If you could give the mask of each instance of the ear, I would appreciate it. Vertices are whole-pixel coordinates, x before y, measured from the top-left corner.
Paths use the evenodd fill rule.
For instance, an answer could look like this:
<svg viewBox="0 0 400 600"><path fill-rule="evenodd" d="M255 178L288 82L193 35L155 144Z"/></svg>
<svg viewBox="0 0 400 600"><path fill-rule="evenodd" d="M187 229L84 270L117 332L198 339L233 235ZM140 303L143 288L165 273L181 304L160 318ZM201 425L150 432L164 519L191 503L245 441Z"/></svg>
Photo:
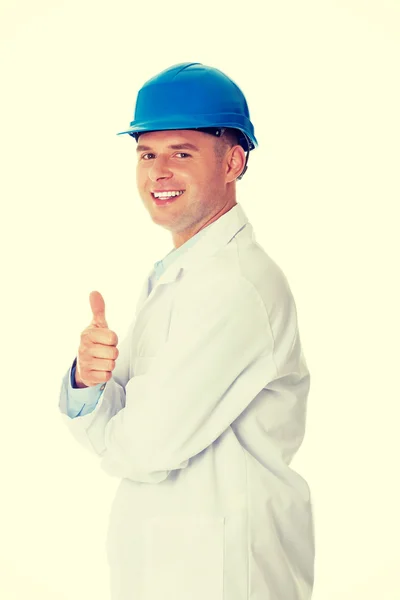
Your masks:
<svg viewBox="0 0 400 600"><path fill-rule="evenodd" d="M246 160L246 156L244 150L241 145L236 145L231 148L227 156L226 161L226 182L228 183L236 180L238 176L242 173Z"/></svg>

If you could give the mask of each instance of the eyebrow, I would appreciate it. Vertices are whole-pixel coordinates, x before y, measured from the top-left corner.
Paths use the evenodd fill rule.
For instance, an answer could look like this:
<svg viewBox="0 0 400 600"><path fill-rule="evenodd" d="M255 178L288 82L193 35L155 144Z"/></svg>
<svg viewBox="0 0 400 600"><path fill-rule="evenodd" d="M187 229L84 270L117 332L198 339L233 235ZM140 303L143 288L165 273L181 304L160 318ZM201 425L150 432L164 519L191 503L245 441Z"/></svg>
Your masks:
<svg viewBox="0 0 400 600"><path fill-rule="evenodd" d="M176 144L170 145L167 147L170 149L179 150L188 149L199 153L199 149L194 145L190 143L178 143L180 144ZM137 152L146 151L150 151L152 148L148 146L139 144L136 149Z"/></svg>

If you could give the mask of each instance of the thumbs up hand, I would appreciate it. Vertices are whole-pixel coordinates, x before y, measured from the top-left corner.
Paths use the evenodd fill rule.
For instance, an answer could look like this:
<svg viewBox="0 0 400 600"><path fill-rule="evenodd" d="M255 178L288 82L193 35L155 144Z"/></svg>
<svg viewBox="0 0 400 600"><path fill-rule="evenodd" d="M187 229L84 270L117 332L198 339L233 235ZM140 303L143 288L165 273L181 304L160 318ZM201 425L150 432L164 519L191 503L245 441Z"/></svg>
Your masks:
<svg viewBox="0 0 400 600"><path fill-rule="evenodd" d="M93 317L90 325L81 332L81 339L78 351L75 375L76 384L79 388L94 386L100 383L108 381L111 377L114 369L119 352L117 348L118 340L117 334L109 329L105 316L105 304L102 295L96 291L90 293L89 299Z"/></svg>

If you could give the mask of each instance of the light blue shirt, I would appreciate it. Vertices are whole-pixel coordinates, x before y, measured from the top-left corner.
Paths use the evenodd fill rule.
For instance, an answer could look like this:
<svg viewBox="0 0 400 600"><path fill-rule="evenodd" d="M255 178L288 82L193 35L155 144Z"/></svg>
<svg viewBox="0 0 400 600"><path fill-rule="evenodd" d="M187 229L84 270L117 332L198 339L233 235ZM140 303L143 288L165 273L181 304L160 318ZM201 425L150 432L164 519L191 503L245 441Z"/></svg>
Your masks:
<svg viewBox="0 0 400 600"><path fill-rule="evenodd" d="M83 388L76 388L75 383L76 356L71 367L71 375L68 388L68 416L72 418L86 415L94 410L107 383L100 383L94 386ZM149 280L149 294L154 284L173 261L197 242L201 235L205 232L206 228L204 228L182 245L178 249L174 248L169 252L165 258L159 261L154 264L154 270Z"/></svg>

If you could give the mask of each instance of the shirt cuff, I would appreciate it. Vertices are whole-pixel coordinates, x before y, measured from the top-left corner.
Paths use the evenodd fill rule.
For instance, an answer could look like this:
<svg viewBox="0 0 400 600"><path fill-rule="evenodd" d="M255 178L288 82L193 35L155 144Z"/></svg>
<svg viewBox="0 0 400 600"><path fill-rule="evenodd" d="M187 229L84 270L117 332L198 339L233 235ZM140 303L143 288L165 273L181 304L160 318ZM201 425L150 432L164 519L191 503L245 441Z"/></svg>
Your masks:
<svg viewBox="0 0 400 600"><path fill-rule="evenodd" d="M93 411L94 410L103 391L105 389L106 383L100 383L94 386L82 388L74 387L75 383L76 357L71 368L71 375L69 379L68 394L68 415L72 418L79 416L83 416Z"/></svg>

